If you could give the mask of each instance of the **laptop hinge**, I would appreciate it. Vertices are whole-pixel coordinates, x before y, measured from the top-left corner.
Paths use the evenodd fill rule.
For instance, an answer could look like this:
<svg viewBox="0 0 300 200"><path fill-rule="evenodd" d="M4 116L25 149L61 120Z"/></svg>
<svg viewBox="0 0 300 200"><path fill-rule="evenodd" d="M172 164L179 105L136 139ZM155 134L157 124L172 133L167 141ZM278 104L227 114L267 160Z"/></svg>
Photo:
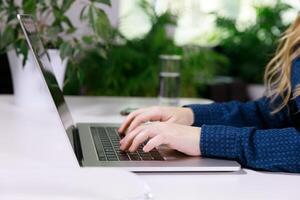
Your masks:
<svg viewBox="0 0 300 200"><path fill-rule="evenodd" d="M79 133L77 128L73 128L72 130L74 146L74 151L78 161L80 165L81 166L82 166L83 156L81 145L80 139L79 137Z"/></svg>

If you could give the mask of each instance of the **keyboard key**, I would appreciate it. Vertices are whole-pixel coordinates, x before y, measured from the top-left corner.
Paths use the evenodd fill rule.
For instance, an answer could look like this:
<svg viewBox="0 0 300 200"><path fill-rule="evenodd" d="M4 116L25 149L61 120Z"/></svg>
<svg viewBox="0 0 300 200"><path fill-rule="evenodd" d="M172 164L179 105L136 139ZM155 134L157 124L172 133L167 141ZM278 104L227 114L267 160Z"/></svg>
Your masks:
<svg viewBox="0 0 300 200"><path fill-rule="evenodd" d="M124 155L118 155L119 160L128 160L126 161L130 160L128 156L126 154Z"/></svg>
<svg viewBox="0 0 300 200"><path fill-rule="evenodd" d="M160 154L158 151L155 151L151 152L150 150L151 157L152 155L153 160L164 160L164 159Z"/></svg>
<svg viewBox="0 0 300 200"><path fill-rule="evenodd" d="M145 156L141 156L141 159L144 160L153 160L153 158L149 155Z"/></svg>
<svg viewBox="0 0 300 200"><path fill-rule="evenodd" d="M98 159L101 161L106 161L106 157L104 156L98 156Z"/></svg>
<svg viewBox="0 0 300 200"><path fill-rule="evenodd" d="M152 157L142 157L142 160L153 160Z"/></svg>
<svg viewBox="0 0 300 200"><path fill-rule="evenodd" d="M147 153L140 153L138 154L142 157L151 157L151 154Z"/></svg>
<svg viewBox="0 0 300 200"><path fill-rule="evenodd" d="M110 161L117 161L120 160L116 157L108 157L107 160Z"/></svg>
<svg viewBox="0 0 300 200"><path fill-rule="evenodd" d="M102 142L103 146L107 146L110 147L111 145L111 143L109 142Z"/></svg>
<svg viewBox="0 0 300 200"><path fill-rule="evenodd" d="M136 160L134 161L138 160L141 160L140 156L136 153L128 153L128 157L129 156L131 160Z"/></svg>

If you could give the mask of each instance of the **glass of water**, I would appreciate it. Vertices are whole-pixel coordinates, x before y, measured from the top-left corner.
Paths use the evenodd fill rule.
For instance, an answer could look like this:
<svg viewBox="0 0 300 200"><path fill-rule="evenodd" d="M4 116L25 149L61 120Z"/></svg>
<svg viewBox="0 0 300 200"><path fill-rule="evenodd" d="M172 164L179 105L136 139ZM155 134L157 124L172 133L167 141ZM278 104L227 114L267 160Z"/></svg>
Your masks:
<svg viewBox="0 0 300 200"><path fill-rule="evenodd" d="M176 106L179 104L180 84L180 70L181 56L177 55L162 55L160 56L161 68L159 78L160 83L159 88L159 104L162 105L172 106Z"/></svg>

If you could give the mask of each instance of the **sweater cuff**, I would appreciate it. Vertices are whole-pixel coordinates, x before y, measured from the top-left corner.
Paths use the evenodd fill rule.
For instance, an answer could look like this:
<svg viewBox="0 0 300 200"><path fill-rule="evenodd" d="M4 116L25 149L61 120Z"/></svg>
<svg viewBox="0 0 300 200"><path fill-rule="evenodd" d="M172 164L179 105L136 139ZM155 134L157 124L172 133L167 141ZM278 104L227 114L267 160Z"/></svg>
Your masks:
<svg viewBox="0 0 300 200"><path fill-rule="evenodd" d="M210 125L213 124L218 124L223 116L223 110L221 105L217 103L213 103L211 104L203 104L205 105L194 104L183 106L186 107L191 108L194 114L194 121L193 126L197 126L199 127L203 125L204 124Z"/></svg>
<svg viewBox="0 0 300 200"><path fill-rule="evenodd" d="M213 125L212 126L208 125L204 125L201 130L201 134L200 145L201 155L205 157L212 157L232 159L236 160L239 159L240 152L242 141L242 136L249 132L248 128L244 128L246 129L227 126Z"/></svg>

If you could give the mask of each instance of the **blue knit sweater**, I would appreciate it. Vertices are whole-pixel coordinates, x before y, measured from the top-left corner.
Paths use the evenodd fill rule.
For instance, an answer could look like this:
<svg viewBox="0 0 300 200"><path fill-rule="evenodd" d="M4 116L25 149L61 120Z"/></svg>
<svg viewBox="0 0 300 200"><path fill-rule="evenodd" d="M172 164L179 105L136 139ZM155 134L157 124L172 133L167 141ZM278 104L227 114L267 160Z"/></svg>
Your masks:
<svg viewBox="0 0 300 200"><path fill-rule="evenodd" d="M213 157L230 159L238 161L242 166L258 170L294 172L300 172L300 133L293 125L291 117L288 108L285 108L279 112L273 115L271 114L272 108L272 104L268 98L264 97L258 100L242 103L236 101L225 103L216 103L208 105L188 105L192 108L195 117L194 126L202 127L200 142L200 148L203 157ZM298 58L292 63L292 72L291 81L293 90L300 82L300 59ZM297 109L300 108L300 96L296 100Z"/></svg>

